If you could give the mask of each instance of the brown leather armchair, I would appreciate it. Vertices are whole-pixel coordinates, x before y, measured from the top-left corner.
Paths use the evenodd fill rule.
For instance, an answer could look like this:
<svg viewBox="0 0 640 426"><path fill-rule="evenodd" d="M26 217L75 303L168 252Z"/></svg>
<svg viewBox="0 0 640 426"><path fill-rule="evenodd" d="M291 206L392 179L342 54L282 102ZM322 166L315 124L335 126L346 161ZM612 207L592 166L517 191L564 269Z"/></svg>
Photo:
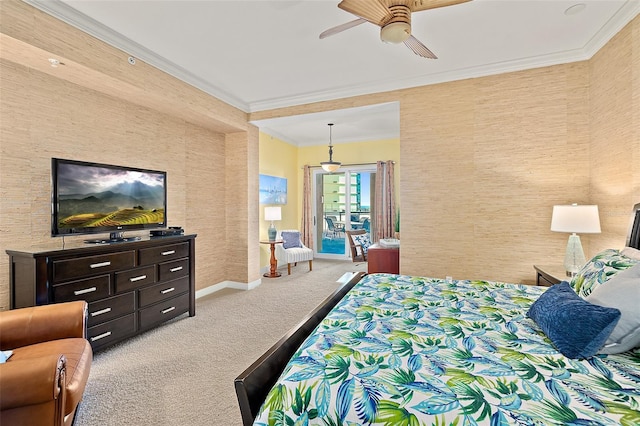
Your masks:
<svg viewBox="0 0 640 426"><path fill-rule="evenodd" d="M86 337L87 305L86 301L75 301L0 312L0 350L13 350L12 356L4 363L0 364L0 425L45 425L68 426L72 424L77 406L81 399L89 376L93 355L91 347Z"/></svg>

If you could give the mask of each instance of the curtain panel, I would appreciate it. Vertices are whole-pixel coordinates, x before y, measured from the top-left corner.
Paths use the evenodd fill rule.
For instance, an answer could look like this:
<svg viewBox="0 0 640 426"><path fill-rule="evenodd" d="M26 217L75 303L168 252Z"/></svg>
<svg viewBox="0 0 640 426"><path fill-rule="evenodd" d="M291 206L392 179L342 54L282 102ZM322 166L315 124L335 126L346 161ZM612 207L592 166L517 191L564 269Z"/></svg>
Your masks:
<svg viewBox="0 0 640 426"><path fill-rule="evenodd" d="M372 241L376 242L384 238L393 238L395 234L396 206L395 199L394 176L394 161L377 161L376 173L375 196L375 221L372 236Z"/></svg>
<svg viewBox="0 0 640 426"><path fill-rule="evenodd" d="M313 221L311 193L311 169L309 165L305 165L303 172L303 204L302 209L301 232L301 238L304 245L310 248L313 248Z"/></svg>

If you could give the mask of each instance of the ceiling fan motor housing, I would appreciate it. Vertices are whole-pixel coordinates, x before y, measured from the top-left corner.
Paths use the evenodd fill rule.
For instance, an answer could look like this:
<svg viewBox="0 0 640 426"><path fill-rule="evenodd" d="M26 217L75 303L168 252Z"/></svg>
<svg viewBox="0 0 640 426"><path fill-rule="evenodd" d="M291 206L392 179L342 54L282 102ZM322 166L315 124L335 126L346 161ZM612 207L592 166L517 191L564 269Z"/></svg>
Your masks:
<svg viewBox="0 0 640 426"><path fill-rule="evenodd" d="M409 38L411 34L411 10L408 6L402 5L396 5L389 7L389 9L393 16L388 22L381 26L380 39L385 42L397 44L403 42Z"/></svg>

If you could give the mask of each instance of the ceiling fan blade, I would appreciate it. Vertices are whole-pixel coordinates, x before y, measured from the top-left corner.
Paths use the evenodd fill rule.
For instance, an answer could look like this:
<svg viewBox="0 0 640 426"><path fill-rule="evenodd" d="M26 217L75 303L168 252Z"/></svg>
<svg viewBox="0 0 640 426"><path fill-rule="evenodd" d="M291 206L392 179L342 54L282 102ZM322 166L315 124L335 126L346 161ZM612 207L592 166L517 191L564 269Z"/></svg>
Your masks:
<svg viewBox="0 0 640 426"><path fill-rule="evenodd" d="M472 0L413 0L410 7L413 12L419 11L455 5L467 2Z"/></svg>
<svg viewBox="0 0 640 426"><path fill-rule="evenodd" d="M393 16L387 7L378 0L342 0L338 5L338 7L346 11L377 25L381 26L392 18Z"/></svg>
<svg viewBox="0 0 640 426"><path fill-rule="evenodd" d="M358 18L358 19L342 24L326 30L320 34L319 38L322 39L336 34L343 31L361 24L367 22L364 18Z"/></svg>
<svg viewBox="0 0 640 426"><path fill-rule="evenodd" d="M432 59L437 59L437 56L426 47L425 45L412 35L408 39L403 42L408 47L417 55L425 58Z"/></svg>

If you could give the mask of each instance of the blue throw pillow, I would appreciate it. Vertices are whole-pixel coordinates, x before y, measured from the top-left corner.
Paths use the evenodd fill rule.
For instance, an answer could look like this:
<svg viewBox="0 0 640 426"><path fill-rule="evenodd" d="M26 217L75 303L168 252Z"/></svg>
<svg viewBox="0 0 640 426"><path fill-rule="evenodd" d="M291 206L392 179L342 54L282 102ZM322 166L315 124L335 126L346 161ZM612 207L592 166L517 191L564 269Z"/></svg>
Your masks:
<svg viewBox="0 0 640 426"><path fill-rule="evenodd" d="M369 236L369 234L357 234L353 236L353 237L355 244L359 244L361 249L364 254L368 253L368 249L371 244Z"/></svg>
<svg viewBox="0 0 640 426"><path fill-rule="evenodd" d="M286 249L293 248L302 247L300 239L300 231L282 231L281 234L283 242L283 247Z"/></svg>
<svg viewBox="0 0 640 426"><path fill-rule="evenodd" d="M567 282L564 281L549 288L534 302L527 313L527 316L534 320L554 345L559 352L570 358L588 358L596 354L605 343L621 316L620 310L592 304L579 297Z"/></svg>

